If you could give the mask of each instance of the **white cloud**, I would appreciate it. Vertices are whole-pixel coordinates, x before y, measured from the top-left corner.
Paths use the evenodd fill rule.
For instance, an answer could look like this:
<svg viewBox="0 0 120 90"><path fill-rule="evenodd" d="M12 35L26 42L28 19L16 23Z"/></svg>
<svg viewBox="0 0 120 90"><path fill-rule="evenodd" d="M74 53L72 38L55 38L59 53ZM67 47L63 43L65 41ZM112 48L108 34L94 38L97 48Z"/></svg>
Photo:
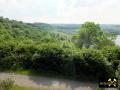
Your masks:
<svg viewBox="0 0 120 90"><path fill-rule="evenodd" d="M0 16L2 16L10 18L24 21L29 22L40 22L57 23L82 23L86 21L94 21L100 23L120 23L120 17L119 19L120 13L119 14L120 6L119 4L120 2L119 0L0 0Z"/></svg>

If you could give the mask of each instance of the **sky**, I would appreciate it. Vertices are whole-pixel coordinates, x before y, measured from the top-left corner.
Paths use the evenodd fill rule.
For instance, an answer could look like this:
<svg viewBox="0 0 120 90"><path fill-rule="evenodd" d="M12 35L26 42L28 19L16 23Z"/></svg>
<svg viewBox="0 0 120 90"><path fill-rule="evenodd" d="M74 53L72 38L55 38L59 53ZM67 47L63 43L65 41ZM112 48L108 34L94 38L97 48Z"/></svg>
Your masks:
<svg viewBox="0 0 120 90"><path fill-rule="evenodd" d="M76 24L83 23L87 21L92 21L96 23L105 24L120 24L120 0L0 0L0 16L4 16L3 17L17 20L27 22L32 22L30 23L37 22L49 23L53 23L58 24L56 23L63 24Z"/></svg>

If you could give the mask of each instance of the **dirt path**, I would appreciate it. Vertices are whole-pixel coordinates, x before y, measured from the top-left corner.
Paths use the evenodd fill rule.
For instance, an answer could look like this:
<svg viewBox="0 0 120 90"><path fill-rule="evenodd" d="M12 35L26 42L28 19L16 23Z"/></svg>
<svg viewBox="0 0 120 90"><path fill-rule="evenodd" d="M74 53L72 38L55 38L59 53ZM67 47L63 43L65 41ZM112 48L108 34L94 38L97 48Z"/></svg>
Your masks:
<svg viewBox="0 0 120 90"><path fill-rule="evenodd" d="M52 88L61 88L58 90L96 90L96 87L98 87L98 84L86 82L81 82L70 80L57 79L53 78L41 77L34 76L24 75L20 75L12 73L0 73L0 79L5 79L10 78L16 82L14 83L20 86L36 87ZM54 89L49 89L52 90L56 90ZM115 89L111 89L109 90L113 90Z"/></svg>

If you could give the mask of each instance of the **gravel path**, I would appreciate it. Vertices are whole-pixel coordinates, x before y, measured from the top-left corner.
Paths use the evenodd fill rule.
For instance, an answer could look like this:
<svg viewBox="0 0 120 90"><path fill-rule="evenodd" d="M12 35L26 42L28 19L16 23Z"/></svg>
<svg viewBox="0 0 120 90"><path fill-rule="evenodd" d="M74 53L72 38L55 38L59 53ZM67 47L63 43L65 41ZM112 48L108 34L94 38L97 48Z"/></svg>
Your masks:
<svg viewBox="0 0 120 90"><path fill-rule="evenodd" d="M49 88L49 90L55 90L55 88L59 89L60 90L96 90L96 87L98 87L98 84L86 82L80 82L71 80L59 79L44 77L33 76L25 75L20 75L12 73L0 73L0 79L4 79L2 80L9 78L10 78L16 82L14 83L20 86L36 87L40 87ZM111 90L116 90L114 89L108 89ZM107 88L106 90L108 90Z"/></svg>

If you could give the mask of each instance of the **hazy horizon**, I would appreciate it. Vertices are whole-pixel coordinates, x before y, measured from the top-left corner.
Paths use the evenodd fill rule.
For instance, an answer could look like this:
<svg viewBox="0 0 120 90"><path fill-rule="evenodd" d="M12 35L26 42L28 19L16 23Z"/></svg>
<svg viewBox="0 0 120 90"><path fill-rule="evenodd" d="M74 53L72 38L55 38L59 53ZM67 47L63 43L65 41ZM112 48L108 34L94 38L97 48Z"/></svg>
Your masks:
<svg viewBox="0 0 120 90"><path fill-rule="evenodd" d="M55 25L60 24L58 25L62 24L60 25L64 24L62 25L67 24L65 25L69 24L67 25L72 24L78 25L83 24L86 22L94 22L94 21L85 21L85 22L81 23L63 23L65 22L61 23L50 23L42 21L43 22L34 22L24 21L17 19L10 18L2 16L0 16L0 17L7 18L11 20L15 20L20 22L29 23L39 23L52 24L57 24ZM111 24L107 23L97 23L95 22L96 24L105 25L120 25L120 23L116 24L112 23L114 24L110 23Z"/></svg>

